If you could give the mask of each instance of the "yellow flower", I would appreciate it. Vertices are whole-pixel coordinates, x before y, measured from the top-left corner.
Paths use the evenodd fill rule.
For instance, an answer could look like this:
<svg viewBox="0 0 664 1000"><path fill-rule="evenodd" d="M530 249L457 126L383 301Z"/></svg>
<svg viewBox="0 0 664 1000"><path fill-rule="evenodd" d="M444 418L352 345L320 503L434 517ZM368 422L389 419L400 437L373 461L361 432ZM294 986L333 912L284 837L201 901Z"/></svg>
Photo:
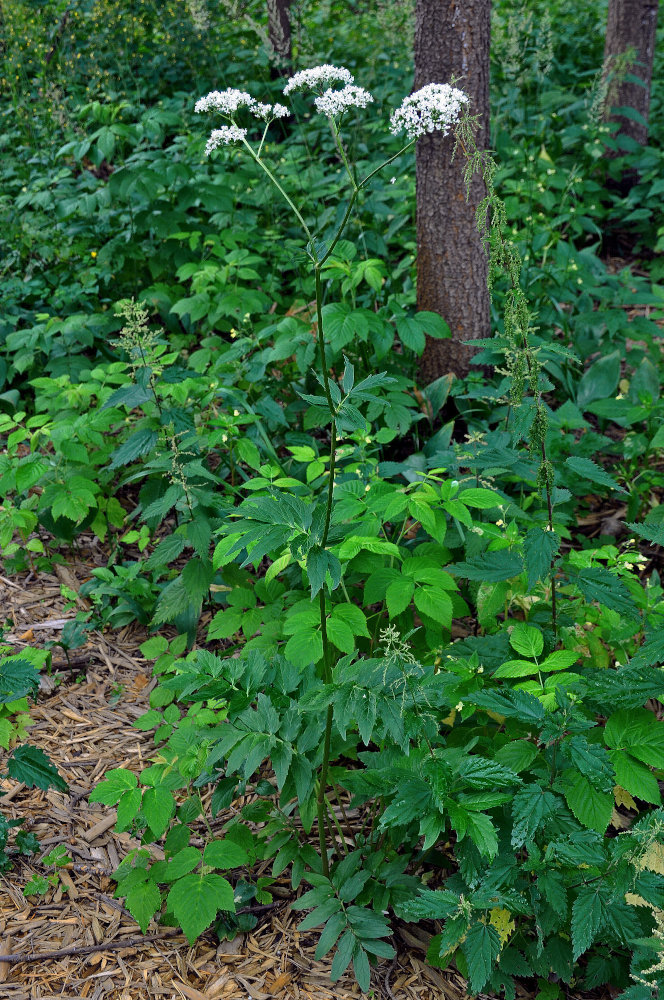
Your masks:
<svg viewBox="0 0 664 1000"><path fill-rule="evenodd" d="M96 258L97 256L97 252L95 251L91 251L91 256L92 258Z"/></svg>

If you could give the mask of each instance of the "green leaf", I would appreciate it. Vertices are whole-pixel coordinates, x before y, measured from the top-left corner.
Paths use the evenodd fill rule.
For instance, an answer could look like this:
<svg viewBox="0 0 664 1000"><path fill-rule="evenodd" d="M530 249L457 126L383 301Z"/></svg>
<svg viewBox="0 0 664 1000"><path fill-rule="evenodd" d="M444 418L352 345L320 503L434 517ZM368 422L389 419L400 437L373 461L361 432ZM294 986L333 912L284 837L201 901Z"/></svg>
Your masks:
<svg viewBox="0 0 664 1000"><path fill-rule="evenodd" d="M480 992L486 984L491 976L498 956L501 950L500 937L495 927L478 921L471 926L461 946L462 951L466 959L471 990L474 995Z"/></svg>
<svg viewBox="0 0 664 1000"><path fill-rule="evenodd" d="M17 657L5 657L0 660L0 704L6 704L16 701L28 695L36 696L39 688L40 676L39 670L29 660Z"/></svg>
<svg viewBox="0 0 664 1000"><path fill-rule="evenodd" d="M353 959L353 966L355 977L362 991L366 993L369 989L370 985L370 967L368 957L366 952L358 942Z"/></svg>
<svg viewBox="0 0 664 1000"><path fill-rule="evenodd" d="M100 802L106 805L115 805L126 790L137 788L138 780L134 772L121 768L106 771L106 779L97 785L89 796L89 802Z"/></svg>
<svg viewBox="0 0 664 1000"><path fill-rule="evenodd" d="M523 622L517 622L512 628L509 639L511 645L518 653L531 658L535 658L541 655L543 648L543 636L540 630L534 626L529 625Z"/></svg>
<svg viewBox="0 0 664 1000"><path fill-rule="evenodd" d="M460 562L452 565L447 569L454 575L471 580L483 582L497 582L518 576L523 570L523 565L520 557L515 553L507 549L486 552L465 562Z"/></svg>
<svg viewBox="0 0 664 1000"><path fill-rule="evenodd" d="M556 650L550 654L539 666L540 672L552 672L566 669L576 663L579 658L579 653L568 650Z"/></svg>
<svg viewBox="0 0 664 1000"><path fill-rule="evenodd" d="M228 870L249 864L249 857L246 851L238 844L230 840L215 840L208 843L204 851L204 863L212 867L224 870Z"/></svg>
<svg viewBox="0 0 664 1000"><path fill-rule="evenodd" d="M563 773L559 783L562 791L573 814L582 825L599 833L604 834L609 824L614 806L614 796L610 793L604 793L595 789L588 779L578 772L568 770Z"/></svg>
<svg viewBox="0 0 664 1000"><path fill-rule="evenodd" d="M403 346L410 349L419 355L424 351L426 341L424 330L414 317L403 317L396 320L396 329Z"/></svg>
<svg viewBox="0 0 664 1000"><path fill-rule="evenodd" d="M148 558L145 563L145 569L149 570L168 565L181 554L185 546L186 542L185 538L181 535L177 534L171 534L162 539Z"/></svg>
<svg viewBox="0 0 664 1000"><path fill-rule="evenodd" d="M560 537L554 532L537 527L532 527L523 538L523 549L529 589L532 589L539 580L544 580L550 575L552 562L558 551L560 544Z"/></svg>
<svg viewBox="0 0 664 1000"><path fill-rule="evenodd" d="M398 546L384 539L366 536L350 536L344 540L339 549L339 558L343 560L350 560L362 550L385 555L389 555L400 558L400 552Z"/></svg>
<svg viewBox="0 0 664 1000"><path fill-rule="evenodd" d="M142 794L139 788L127 789L120 797L117 805L116 828L119 832L124 832L128 830L141 809Z"/></svg>
<svg viewBox="0 0 664 1000"><path fill-rule="evenodd" d="M457 494L457 497L465 506L477 509L490 509L507 503L498 493L491 490L483 488L468 488Z"/></svg>
<svg viewBox="0 0 664 1000"><path fill-rule="evenodd" d="M151 830L158 840L166 830L171 819L175 813L175 801L171 792L161 787L146 788L143 794L142 810Z"/></svg>
<svg viewBox="0 0 664 1000"><path fill-rule="evenodd" d="M634 759L627 753L620 750L610 750L609 755L615 771L616 783L630 793L634 797L655 805L661 805L661 794L658 782L651 770L644 764Z"/></svg>
<svg viewBox="0 0 664 1000"><path fill-rule="evenodd" d="M531 661L518 659L508 660L495 670L493 676L496 678L519 678L533 676L538 673L538 668L536 664Z"/></svg>
<svg viewBox="0 0 664 1000"><path fill-rule="evenodd" d="M190 846L186 846L173 855L168 861L159 862L151 867L151 874L157 881L168 883L176 881L195 869L201 863L202 855L200 850Z"/></svg>
<svg viewBox="0 0 664 1000"><path fill-rule="evenodd" d="M595 601L610 609L615 611L631 620L639 619L639 611L625 583L605 568L596 566L584 569L574 576L570 573L570 579L578 586L586 600L590 602Z"/></svg>
<svg viewBox="0 0 664 1000"><path fill-rule="evenodd" d="M19 782L24 782L27 787L37 787L43 790L53 787L59 791L68 792L68 785L41 749L30 745L23 745L16 748L7 763L7 769L9 776Z"/></svg>
<svg viewBox="0 0 664 1000"><path fill-rule="evenodd" d="M303 668L320 660L323 653L323 645L320 630L302 629L291 636L284 649L284 653L287 659L297 667Z"/></svg>
<svg viewBox="0 0 664 1000"><path fill-rule="evenodd" d="M347 930L340 939L337 949L333 959L331 970L331 980L333 983L338 981L347 969L352 959L355 945L355 937L351 930Z"/></svg>
<svg viewBox="0 0 664 1000"><path fill-rule="evenodd" d="M595 361L584 374L578 384L576 401L579 409L584 410L590 402L600 399L606 399L614 394L620 378L620 367L621 361L619 352L615 351Z"/></svg>
<svg viewBox="0 0 664 1000"><path fill-rule="evenodd" d="M366 618L362 610L354 604L347 603L343 604L338 604L333 607L330 621L340 621L346 624L354 636L362 636L370 639L370 635L366 623Z"/></svg>
<svg viewBox="0 0 664 1000"><path fill-rule="evenodd" d="M627 491L614 480L605 470L590 459L577 456L570 456L565 461L566 466L583 479L593 484L606 486L626 494Z"/></svg>
<svg viewBox="0 0 664 1000"><path fill-rule="evenodd" d="M555 814L556 806L561 802L552 792L543 789L537 784L530 784L518 790L514 797L512 811L513 818L512 845L515 849L522 847L526 842L532 840L535 834L547 819Z"/></svg>
<svg viewBox="0 0 664 1000"><path fill-rule="evenodd" d="M389 615L391 619L395 618L405 610L410 605L415 588L414 582L406 577L402 577L394 581L387 586L386 597L386 601Z"/></svg>
<svg viewBox="0 0 664 1000"><path fill-rule="evenodd" d="M111 453L110 470L126 465L152 450L157 443L158 435L156 431L145 428L136 432Z"/></svg>
<svg viewBox="0 0 664 1000"><path fill-rule="evenodd" d="M588 950L606 923L607 915L608 891L600 885L581 887L572 909L572 920L571 924L573 948L573 957L575 961Z"/></svg>
<svg viewBox="0 0 664 1000"><path fill-rule="evenodd" d="M144 935L152 917L160 909L162 902L161 892L153 882L145 881L133 886L129 891L126 897L126 906L138 924Z"/></svg>
<svg viewBox="0 0 664 1000"><path fill-rule="evenodd" d="M175 915L190 944L192 944L213 921L218 910L235 913L235 906L233 888L224 877L214 874L189 874L178 880L170 889L167 900L167 906Z"/></svg>
<svg viewBox="0 0 664 1000"><path fill-rule="evenodd" d="M453 612L453 604L449 594L442 590L431 587L419 587L415 590L414 601L415 605L421 613L437 622L447 629L451 628Z"/></svg>
<svg viewBox="0 0 664 1000"><path fill-rule="evenodd" d="M611 748L617 750L626 750L644 764L659 768L664 767L664 724L653 713L644 709L622 710L613 714L608 720L604 732L605 743Z"/></svg>
<svg viewBox="0 0 664 1000"><path fill-rule="evenodd" d="M333 914L327 921L322 931L316 948L315 955L316 960L322 959L331 949L336 943L341 933L347 925L346 914L342 911Z"/></svg>

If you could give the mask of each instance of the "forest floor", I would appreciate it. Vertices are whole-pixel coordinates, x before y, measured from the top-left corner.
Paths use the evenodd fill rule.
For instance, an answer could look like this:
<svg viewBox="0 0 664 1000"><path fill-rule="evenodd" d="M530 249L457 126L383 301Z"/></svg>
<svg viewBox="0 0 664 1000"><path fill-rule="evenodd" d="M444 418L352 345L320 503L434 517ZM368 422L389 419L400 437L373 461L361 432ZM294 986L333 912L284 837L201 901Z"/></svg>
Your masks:
<svg viewBox="0 0 664 1000"><path fill-rule="evenodd" d="M220 943L206 933L191 947L181 933L152 923L144 938L132 917L114 897L113 869L139 840L113 831L116 811L88 802L88 794L110 768L124 767L139 772L154 752L153 736L131 726L149 708L149 694L156 681L138 647L148 638L146 629L133 625L111 636L91 631L87 647L72 656L75 672L69 674L55 654L53 675L43 675L39 699L31 711L30 742L48 755L69 785L69 793L30 789L9 779L0 782L7 819L19 819L40 840L40 853L32 858L17 858L13 868L0 876L0 995L8 1000L49 1000L52 996L72 1000L138 1000L163 997L173 1000L342 1000L362 995L349 974L332 986L330 982L331 957L315 961L316 933L296 930L302 915L291 913L288 901L293 896L287 876L274 884L275 905L260 912L254 931ZM0 605L14 629L5 639L17 650L56 639L67 617L74 617L61 594L62 583L76 592L95 564L79 560L67 566L55 566L53 575L0 578ZM400 929L397 962L381 961L371 978L374 1000L461 1000L465 995L465 981L452 969L441 973L423 962L428 937L422 930ZM52 874L41 860L57 845L64 845L73 862L59 870L59 884L42 897L22 895L31 876ZM226 812L212 822L220 829L232 814ZM154 845L150 847L156 857L164 857Z"/></svg>

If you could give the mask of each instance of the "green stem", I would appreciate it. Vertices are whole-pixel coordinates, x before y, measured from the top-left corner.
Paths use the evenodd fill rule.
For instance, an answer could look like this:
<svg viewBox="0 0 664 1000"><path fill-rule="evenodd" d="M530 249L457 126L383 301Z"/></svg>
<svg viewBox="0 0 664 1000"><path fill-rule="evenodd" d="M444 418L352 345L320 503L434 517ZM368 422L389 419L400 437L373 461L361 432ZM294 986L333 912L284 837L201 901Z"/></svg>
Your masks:
<svg viewBox="0 0 664 1000"><path fill-rule="evenodd" d="M323 756L319 778L317 800L317 811L320 849L323 873L327 878L329 875L329 866L325 833L326 813L326 798L325 793L329 764L333 708L329 705L327 711L323 750Z"/></svg>
<svg viewBox="0 0 664 1000"><path fill-rule="evenodd" d="M245 138L241 139L254 160L261 168L285 200L301 225L309 241L313 241L313 236L301 213L272 172L259 157Z"/></svg>

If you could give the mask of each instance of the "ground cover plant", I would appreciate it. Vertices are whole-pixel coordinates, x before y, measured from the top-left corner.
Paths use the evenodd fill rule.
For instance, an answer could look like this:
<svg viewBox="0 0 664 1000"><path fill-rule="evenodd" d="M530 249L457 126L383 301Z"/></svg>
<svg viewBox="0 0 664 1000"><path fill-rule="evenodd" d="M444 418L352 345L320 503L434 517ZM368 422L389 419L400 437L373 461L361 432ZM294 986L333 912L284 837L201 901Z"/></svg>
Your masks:
<svg viewBox="0 0 664 1000"><path fill-rule="evenodd" d="M618 212L645 258L662 220L633 206L656 204L660 154L656 140L642 156L638 195L607 194L601 152L610 135L593 112L599 85L569 88L570 66L593 58L573 36L514 45L533 13L524 6L516 26L498 5L493 158L475 150L473 114L460 90L443 86L403 101L409 69L404 58L370 64L352 42L358 26L346 17L333 40L303 11L311 53L289 82L274 79L266 57L234 55L222 80L212 57L238 39L242 26L200 38L205 58L194 66L179 43L196 29L176 7L157 20L146 11L128 27L139 49L157 32L160 58L123 91L127 52L107 44L106 89L72 111L78 94L48 94L45 63L39 115L12 123L18 152L7 169L9 212L5 267L0 536L6 572L36 572L95 535L109 556L83 588L94 607L65 635L65 651L83 640L86 628L143 624L154 633L142 647L160 681L138 728L155 731L155 759L143 772L111 771L90 798L117 807L117 828L139 835L145 847L126 858L116 873L118 892L144 931L153 916L182 927L191 942L210 927L223 936L256 918L235 910L270 900L270 878L252 878L253 862L271 860L273 879L288 869L303 928L320 927L319 958L331 953L333 981L350 966L365 991L376 960L392 957L394 921L427 921L433 934L427 960L443 969L453 961L476 991L514 997L516 979L533 981L547 998L609 984L635 1000L653 996L661 981L664 728L660 716L663 659L661 366L657 264L610 267L601 247L603 223ZM427 338L450 335L442 317L415 311L412 143L428 125L457 132L457 169L483 173L488 197L479 218L491 257L495 337L481 346L474 375L417 386L415 365ZM94 4L66 43L85 58L85 30L107 31ZM220 115L209 138L193 110ZM154 862L147 845L163 840L166 860ZM225 810L245 796L248 802L226 822ZM7 691L11 711L28 690ZM20 149L43 150L25 166ZM203 808L202 791L211 788L211 815ZM602 510L595 536L583 529Z"/></svg>

